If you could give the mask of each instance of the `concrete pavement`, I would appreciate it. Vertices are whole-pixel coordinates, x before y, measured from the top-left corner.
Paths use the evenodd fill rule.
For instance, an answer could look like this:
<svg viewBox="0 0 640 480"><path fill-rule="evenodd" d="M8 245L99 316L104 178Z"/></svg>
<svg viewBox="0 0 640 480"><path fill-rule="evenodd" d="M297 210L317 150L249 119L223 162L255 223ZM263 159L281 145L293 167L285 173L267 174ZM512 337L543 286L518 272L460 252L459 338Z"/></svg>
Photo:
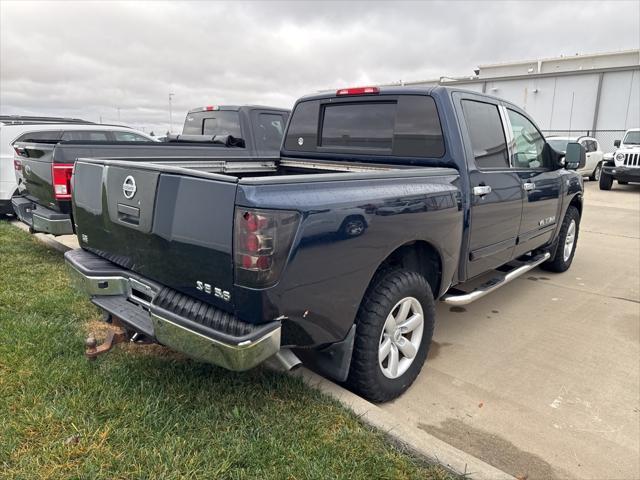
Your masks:
<svg viewBox="0 0 640 480"><path fill-rule="evenodd" d="M561 275L535 270L490 295L462 309L439 304L434 340L429 359L416 383L406 394L382 409L510 474L531 479L542 478L637 479L640 473L640 185L615 186L612 191L600 191L594 182L585 182L585 205L576 257L570 270Z"/></svg>

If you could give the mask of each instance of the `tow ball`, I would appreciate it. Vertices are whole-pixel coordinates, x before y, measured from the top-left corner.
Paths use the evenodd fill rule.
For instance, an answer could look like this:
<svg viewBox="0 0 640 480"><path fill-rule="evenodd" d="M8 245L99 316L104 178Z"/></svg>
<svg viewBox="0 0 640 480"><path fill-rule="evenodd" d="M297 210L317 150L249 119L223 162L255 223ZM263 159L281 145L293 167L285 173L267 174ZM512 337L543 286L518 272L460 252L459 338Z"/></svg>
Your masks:
<svg viewBox="0 0 640 480"><path fill-rule="evenodd" d="M100 355L108 352L117 344L129 341L129 336L125 329L114 318L113 325L113 329L110 329L103 343L97 346L97 341L94 334L90 334L85 341L86 350L85 351L85 355L87 359L92 361Z"/></svg>

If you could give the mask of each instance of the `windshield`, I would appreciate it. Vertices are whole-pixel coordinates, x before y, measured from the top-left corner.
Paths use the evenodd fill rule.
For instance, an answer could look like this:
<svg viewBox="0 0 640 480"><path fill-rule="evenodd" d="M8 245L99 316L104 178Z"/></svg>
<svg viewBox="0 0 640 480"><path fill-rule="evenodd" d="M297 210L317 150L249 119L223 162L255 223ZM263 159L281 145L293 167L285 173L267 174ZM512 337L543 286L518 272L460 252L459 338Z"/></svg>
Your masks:
<svg viewBox="0 0 640 480"><path fill-rule="evenodd" d="M210 111L190 113L187 115L182 133L186 135L206 135L210 136L217 135L231 135L237 138L242 138L239 115L237 111L226 110L228 111Z"/></svg>
<svg viewBox="0 0 640 480"><path fill-rule="evenodd" d="M550 146L555 150L559 152L566 152L568 142L570 141L566 139L560 139L548 138L547 141Z"/></svg>
<svg viewBox="0 0 640 480"><path fill-rule="evenodd" d="M629 131L625 136L623 142L622 141L623 144L636 145L640 145L640 131Z"/></svg>

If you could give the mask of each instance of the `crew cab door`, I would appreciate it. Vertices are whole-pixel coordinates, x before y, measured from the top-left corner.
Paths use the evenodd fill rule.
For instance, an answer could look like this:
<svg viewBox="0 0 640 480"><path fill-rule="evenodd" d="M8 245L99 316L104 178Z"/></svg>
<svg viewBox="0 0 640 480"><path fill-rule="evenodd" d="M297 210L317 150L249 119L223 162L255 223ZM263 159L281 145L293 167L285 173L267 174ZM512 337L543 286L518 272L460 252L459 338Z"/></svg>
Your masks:
<svg viewBox="0 0 640 480"><path fill-rule="evenodd" d="M553 168L545 139L535 125L525 115L506 106L504 110L509 126L507 130L512 167L520 179L524 195L521 225L519 230L517 245L514 252L514 256L521 255L545 244L551 239L559 219L560 207L561 177L558 171Z"/></svg>
<svg viewBox="0 0 640 480"><path fill-rule="evenodd" d="M469 180L471 192L467 269L466 277L470 278L506 263L512 259L520 226L523 203L523 194L521 177L510 166L505 129L506 123L499 103L485 97L458 93L459 102L456 106L462 113L463 123L462 128L469 172Z"/></svg>

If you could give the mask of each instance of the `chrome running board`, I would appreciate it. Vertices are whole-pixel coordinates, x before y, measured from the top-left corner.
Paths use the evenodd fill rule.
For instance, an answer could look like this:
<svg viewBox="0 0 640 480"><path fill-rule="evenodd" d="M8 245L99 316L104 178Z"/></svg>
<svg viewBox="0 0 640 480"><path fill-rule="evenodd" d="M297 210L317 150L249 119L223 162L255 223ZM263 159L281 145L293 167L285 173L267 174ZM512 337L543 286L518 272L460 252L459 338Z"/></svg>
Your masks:
<svg viewBox="0 0 640 480"><path fill-rule="evenodd" d="M443 296L441 300L450 305L459 306L466 305L494 291L536 267L550 258L550 253L548 252L535 256L529 261L517 267L501 276L492 278L477 287L472 291L467 293L457 294L448 293Z"/></svg>

